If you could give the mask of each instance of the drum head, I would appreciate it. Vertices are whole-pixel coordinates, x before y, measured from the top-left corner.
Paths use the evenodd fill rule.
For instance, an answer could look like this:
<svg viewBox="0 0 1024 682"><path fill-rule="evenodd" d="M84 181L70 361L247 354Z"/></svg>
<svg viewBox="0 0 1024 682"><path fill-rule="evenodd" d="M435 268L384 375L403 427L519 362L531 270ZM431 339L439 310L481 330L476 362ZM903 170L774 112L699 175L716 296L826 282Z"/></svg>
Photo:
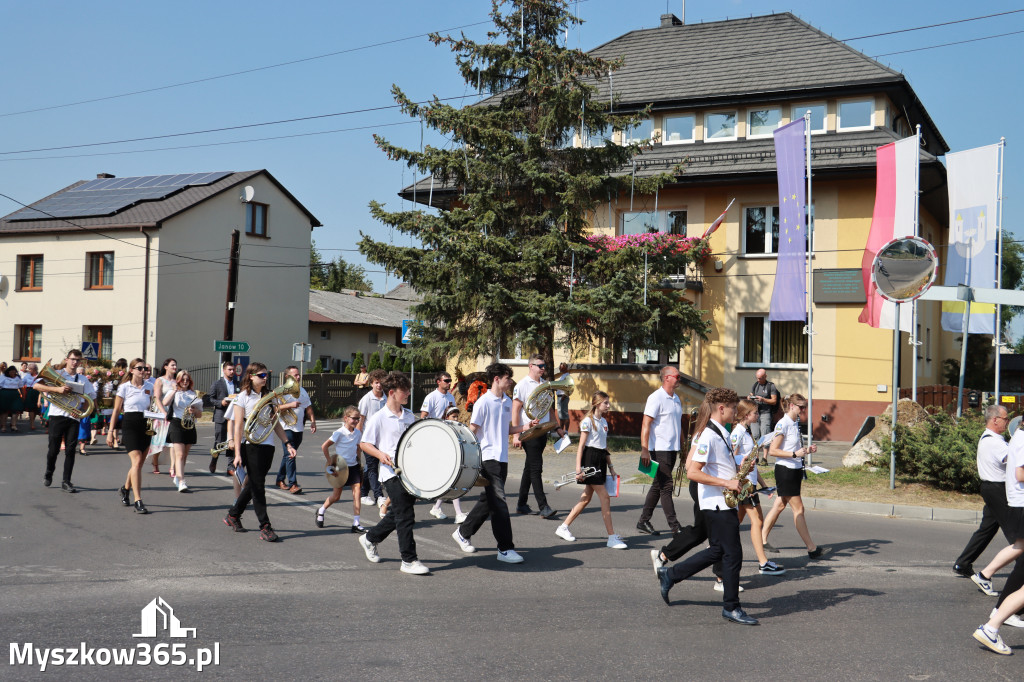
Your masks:
<svg viewBox="0 0 1024 682"><path fill-rule="evenodd" d="M459 436L460 431L447 422L436 419L425 419L416 422L405 431L398 444L396 463L401 472L400 476L402 484L409 493L421 499L434 499L446 493L458 477L462 468L463 444Z"/></svg>

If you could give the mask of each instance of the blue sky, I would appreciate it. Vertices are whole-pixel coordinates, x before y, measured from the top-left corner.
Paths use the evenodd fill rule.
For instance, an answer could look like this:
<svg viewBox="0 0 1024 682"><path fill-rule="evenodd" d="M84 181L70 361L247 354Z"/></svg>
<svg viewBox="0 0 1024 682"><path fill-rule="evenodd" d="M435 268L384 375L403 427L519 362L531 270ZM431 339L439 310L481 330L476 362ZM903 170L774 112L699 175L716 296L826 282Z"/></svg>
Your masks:
<svg viewBox="0 0 1024 682"><path fill-rule="evenodd" d="M72 145L242 125L392 105L390 89L394 82L415 98L469 96L446 49L435 47L424 37L395 40L461 25L469 36L483 40L490 3L483 1L365 3L333 1L229 3L187 0L171 3L111 1L96 3L0 0L7 63L0 71L0 152ZM414 147L420 144L420 126L387 109L293 123L125 144L19 154L0 154L0 192L29 204L71 183L104 172L124 176L267 168L325 224L313 234L323 253L366 265L354 248L361 231L386 240L389 232L368 216L367 203L373 198L399 207L398 189L412 180L411 172L383 157L370 137L376 130L399 144ZM1024 238L1019 197L1024 177L1014 126L1024 108L1021 50L1024 33L980 41L879 57L879 61L905 74L954 151L994 143L1006 136L1003 227ZM796 0L785 2L731 0L686 2L686 23L789 11L836 38L844 39L1024 8L1024 2L899 2L872 0L849 3ZM630 30L657 26L662 12L682 13L679 0L586 0L577 6L586 24L569 35L569 45L590 49ZM851 42L852 46L871 56L1024 30L1024 13ZM334 56L125 97L25 113L20 112L181 83L346 50ZM234 144L221 143L353 128L358 130ZM367 264L376 291L397 283ZM19 207L0 197L0 216Z"/></svg>

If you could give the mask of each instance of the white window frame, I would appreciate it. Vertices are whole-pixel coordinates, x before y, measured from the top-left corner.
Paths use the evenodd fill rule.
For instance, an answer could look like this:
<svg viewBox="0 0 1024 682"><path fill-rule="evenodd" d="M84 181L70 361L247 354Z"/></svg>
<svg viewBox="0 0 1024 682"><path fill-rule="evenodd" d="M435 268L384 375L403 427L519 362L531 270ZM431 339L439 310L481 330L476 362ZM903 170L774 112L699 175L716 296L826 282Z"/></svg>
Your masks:
<svg viewBox="0 0 1024 682"><path fill-rule="evenodd" d="M828 110L827 103L822 100L817 102L810 102L794 105L791 110L791 122L803 117L806 110L815 107L820 107L824 110L822 118L822 127L818 129L812 127L810 131L812 135L818 135L827 133L828 123Z"/></svg>
<svg viewBox="0 0 1024 682"><path fill-rule="evenodd" d="M737 366L743 368L804 369L808 368L806 363L771 363L771 324L768 313L741 313L739 317L738 334L738 359ZM758 361L748 361L743 356L746 338L745 321L752 318L763 318L762 360Z"/></svg>
<svg viewBox="0 0 1024 682"><path fill-rule="evenodd" d="M836 111L837 117L837 132L843 132L874 130L874 125L875 103L874 98L861 98L855 99L841 100L837 102L837 107ZM856 104L858 103L868 103L870 106L869 125L863 126L844 126L842 120L841 111L844 104Z"/></svg>
<svg viewBox="0 0 1024 682"><path fill-rule="evenodd" d="M713 111L705 113L704 118L703 138L705 143L712 143L734 141L738 139L738 112L735 110L724 110L722 111ZM709 132L708 121L711 116L722 115L731 115L733 116L734 126L733 135L730 137L722 137L714 138L710 137Z"/></svg>
<svg viewBox="0 0 1024 682"><path fill-rule="evenodd" d="M632 234L644 234L644 232L625 232L625 224L626 216L632 214L655 214L656 227L659 233L668 234L669 218L669 214L681 212L687 213L687 231L689 226L688 221L688 209L684 207L679 207L668 209L659 209L657 212L653 211L620 211L618 215L617 235ZM684 230L684 233L677 236L688 236Z"/></svg>
<svg viewBox="0 0 1024 682"><path fill-rule="evenodd" d="M621 144L625 145L630 144L644 142L648 142L654 139L654 123L652 119L646 118L641 121L640 125L631 127L625 130L620 133ZM635 137L634 134L641 125L646 125L650 128L647 137Z"/></svg>
<svg viewBox="0 0 1024 682"><path fill-rule="evenodd" d="M746 139L758 139L769 138L773 136L773 131L766 133L752 134L751 115L757 111L774 111L778 112L779 121L776 125L776 129L782 125L782 111L780 107L772 107L762 107L752 108L747 110L746 123L747 130Z"/></svg>
<svg viewBox="0 0 1024 682"><path fill-rule="evenodd" d="M697 118L696 114L691 113L687 114L682 114L664 115L662 120L661 137L661 143L666 145L687 144L691 144L695 142L696 138L696 134ZM669 119L680 119L687 118L691 119L691 133L688 139L671 140L668 138L667 123Z"/></svg>
<svg viewBox="0 0 1024 682"><path fill-rule="evenodd" d="M766 233L765 248L765 252L748 252L746 244L747 233L746 226L748 209L763 208L766 212L766 216L770 216L772 209L779 210L778 203L774 204L759 204L743 205L741 213L741 251L742 257L751 258L751 257L762 258L776 258L779 252L771 250L772 239L770 232Z"/></svg>
<svg viewBox="0 0 1024 682"><path fill-rule="evenodd" d="M609 125L595 132L599 134L598 139L602 140L600 144L593 144L591 139L595 139L589 129L585 127L584 130L581 146L587 148L602 147L610 143L614 144L615 140L615 130Z"/></svg>

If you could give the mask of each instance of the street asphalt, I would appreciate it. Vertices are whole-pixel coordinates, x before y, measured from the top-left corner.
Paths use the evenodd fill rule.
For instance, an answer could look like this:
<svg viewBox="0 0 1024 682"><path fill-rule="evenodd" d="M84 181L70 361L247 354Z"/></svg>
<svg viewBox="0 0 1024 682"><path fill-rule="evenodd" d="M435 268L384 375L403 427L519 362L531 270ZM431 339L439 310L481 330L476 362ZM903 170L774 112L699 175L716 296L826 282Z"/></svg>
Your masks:
<svg viewBox="0 0 1024 682"><path fill-rule="evenodd" d="M9 644L1 679L164 679L195 675L194 665L63 665L20 662L32 649L85 649L95 662L100 650L181 645L185 663L209 649L220 657L200 674L230 679L489 679L542 680L764 678L799 680L965 680L1020 679L1024 631L1005 626L1000 633L1018 656L1001 657L981 648L971 637L996 602L951 571L951 564L975 527L969 523L812 508L807 519L814 539L832 550L823 560L809 561L787 511L770 539L782 552L772 557L788 569L781 577L759 576L745 523L742 606L761 623L750 628L725 621L709 570L672 588L670 607L662 602L648 552L668 541L663 513L654 513L661 537L638 535L635 526L643 498L632 486L612 502L613 520L629 549L609 550L596 499L571 528L578 541L569 544L554 535L557 521L513 514L513 532L523 565L499 564L488 524L472 539L478 553L462 554L450 536L455 524L429 517L427 502L416 506L418 555L433 573L424 577L402 574L395 536L380 544L381 563L369 563L349 528L352 508L349 492L329 511L324 529L314 527L314 512L328 492L318 449L330 426L322 422L319 434L306 433L298 462L302 496L270 491L270 516L282 542L261 542L251 509L242 518L250 533L232 533L221 521L233 495L221 461L218 476L207 473L212 426L200 423L200 441L187 467L191 493L177 493L166 474L143 472L144 500L152 514L142 516L121 505L117 493L128 467L127 454L102 447L76 461L74 496L60 490L61 456L53 488L42 486L46 438L41 432L0 435L0 637ZM184 628L196 628L195 638L144 637L142 609L161 597ZM566 452L545 468L547 495L562 519L580 493L575 484L554 492L550 482L564 472ZM517 451L510 462L511 508L523 459ZM691 520L691 505L685 493L676 501L681 520ZM632 474L636 456L616 458L621 474ZM976 566L981 567L1002 545L995 541ZM375 509L362 514L364 526L379 520Z"/></svg>

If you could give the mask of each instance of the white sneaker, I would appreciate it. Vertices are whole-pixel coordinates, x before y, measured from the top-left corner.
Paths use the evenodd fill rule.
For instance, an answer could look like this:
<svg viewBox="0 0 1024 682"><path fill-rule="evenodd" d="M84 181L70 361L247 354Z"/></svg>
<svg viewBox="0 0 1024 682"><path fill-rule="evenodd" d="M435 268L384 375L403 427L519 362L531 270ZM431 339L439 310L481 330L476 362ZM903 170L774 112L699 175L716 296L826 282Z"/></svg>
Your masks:
<svg viewBox="0 0 1024 682"><path fill-rule="evenodd" d="M430 509L429 514L434 517L440 520L448 519L447 515L439 508L435 507Z"/></svg>
<svg viewBox="0 0 1024 682"><path fill-rule="evenodd" d="M376 503L378 507L380 507L384 505L387 499L386 497L381 497L377 499Z"/></svg>
<svg viewBox="0 0 1024 682"><path fill-rule="evenodd" d="M365 505L369 505L371 506L375 504L375 498L371 496L365 496L361 498L361 503Z"/></svg>
<svg viewBox="0 0 1024 682"><path fill-rule="evenodd" d="M462 537L459 529L456 529L452 536L459 546L462 551L466 553L473 553L477 550L475 547L471 545L469 541Z"/></svg>
<svg viewBox="0 0 1024 682"><path fill-rule="evenodd" d="M1020 628L1024 628L1024 619L1021 619L1017 614L1012 614L1004 621L1004 625ZM990 615L990 619L996 616L997 609L993 609Z"/></svg>
<svg viewBox="0 0 1024 682"><path fill-rule="evenodd" d="M984 624L976 629L973 636L976 640L996 653L1003 655L1012 655L1012 651L1002 640L997 632L994 637L988 635L984 628Z"/></svg>
<svg viewBox="0 0 1024 682"><path fill-rule="evenodd" d="M468 518L468 514L464 513L460 513L456 515L455 519L455 523L461 525Z"/></svg>
<svg viewBox="0 0 1024 682"><path fill-rule="evenodd" d="M358 537L359 544L361 545L368 560L374 563L378 563L380 560L377 550L376 545L367 540L365 535L360 534Z"/></svg>
<svg viewBox="0 0 1024 682"><path fill-rule="evenodd" d="M724 592L724 582L716 582L714 586L714 590L720 592ZM739 592L745 591L742 585L737 588Z"/></svg>
<svg viewBox="0 0 1024 682"><path fill-rule="evenodd" d="M559 537L569 542L573 542L577 539L572 534L569 529L566 525L562 524L556 529L555 534Z"/></svg>
<svg viewBox="0 0 1024 682"><path fill-rule="evenodd" d="M430 569L423 564L418 560L411 562L412 563L403 561L400 568L402 572L415 575L426 575L430 573Z"/></svg>
<svg viewBox="0 0 1024 682"><path fill-rule="evenodd" d="M661 551L660 549L655 549L650 551L650 554L656 577L659 577L659 570L664 566L666 562L660 557Z"/></svg>
<svg viewBox="0 0 1024 682"><path fill-rule="evenodd" d="M188 490L188 486L187 485L183 479L179 479L177 486L178 492L184 492Z"/></svg>
<svg viewBox="0 0 1024 682"><path fill-rule="evenodd" d="M513 564L522 563L525 559L513 549L511 549L504 552L498 550L497 557L498 561Z"/></svg>
<svg viewBox="0 0 1024 682"><path fill-rule="evenodd" d="M178 483L178 479L176 476L172 476L171 479L171 481L173 485L177 485Z"/></svg>
<svg viewBox="0 0 1024 682"><path fill-rule="evenodd" d="M615 549L627 549L627 546L624 542L620 535L615 534L608 536L607 547Z"/></svg>

